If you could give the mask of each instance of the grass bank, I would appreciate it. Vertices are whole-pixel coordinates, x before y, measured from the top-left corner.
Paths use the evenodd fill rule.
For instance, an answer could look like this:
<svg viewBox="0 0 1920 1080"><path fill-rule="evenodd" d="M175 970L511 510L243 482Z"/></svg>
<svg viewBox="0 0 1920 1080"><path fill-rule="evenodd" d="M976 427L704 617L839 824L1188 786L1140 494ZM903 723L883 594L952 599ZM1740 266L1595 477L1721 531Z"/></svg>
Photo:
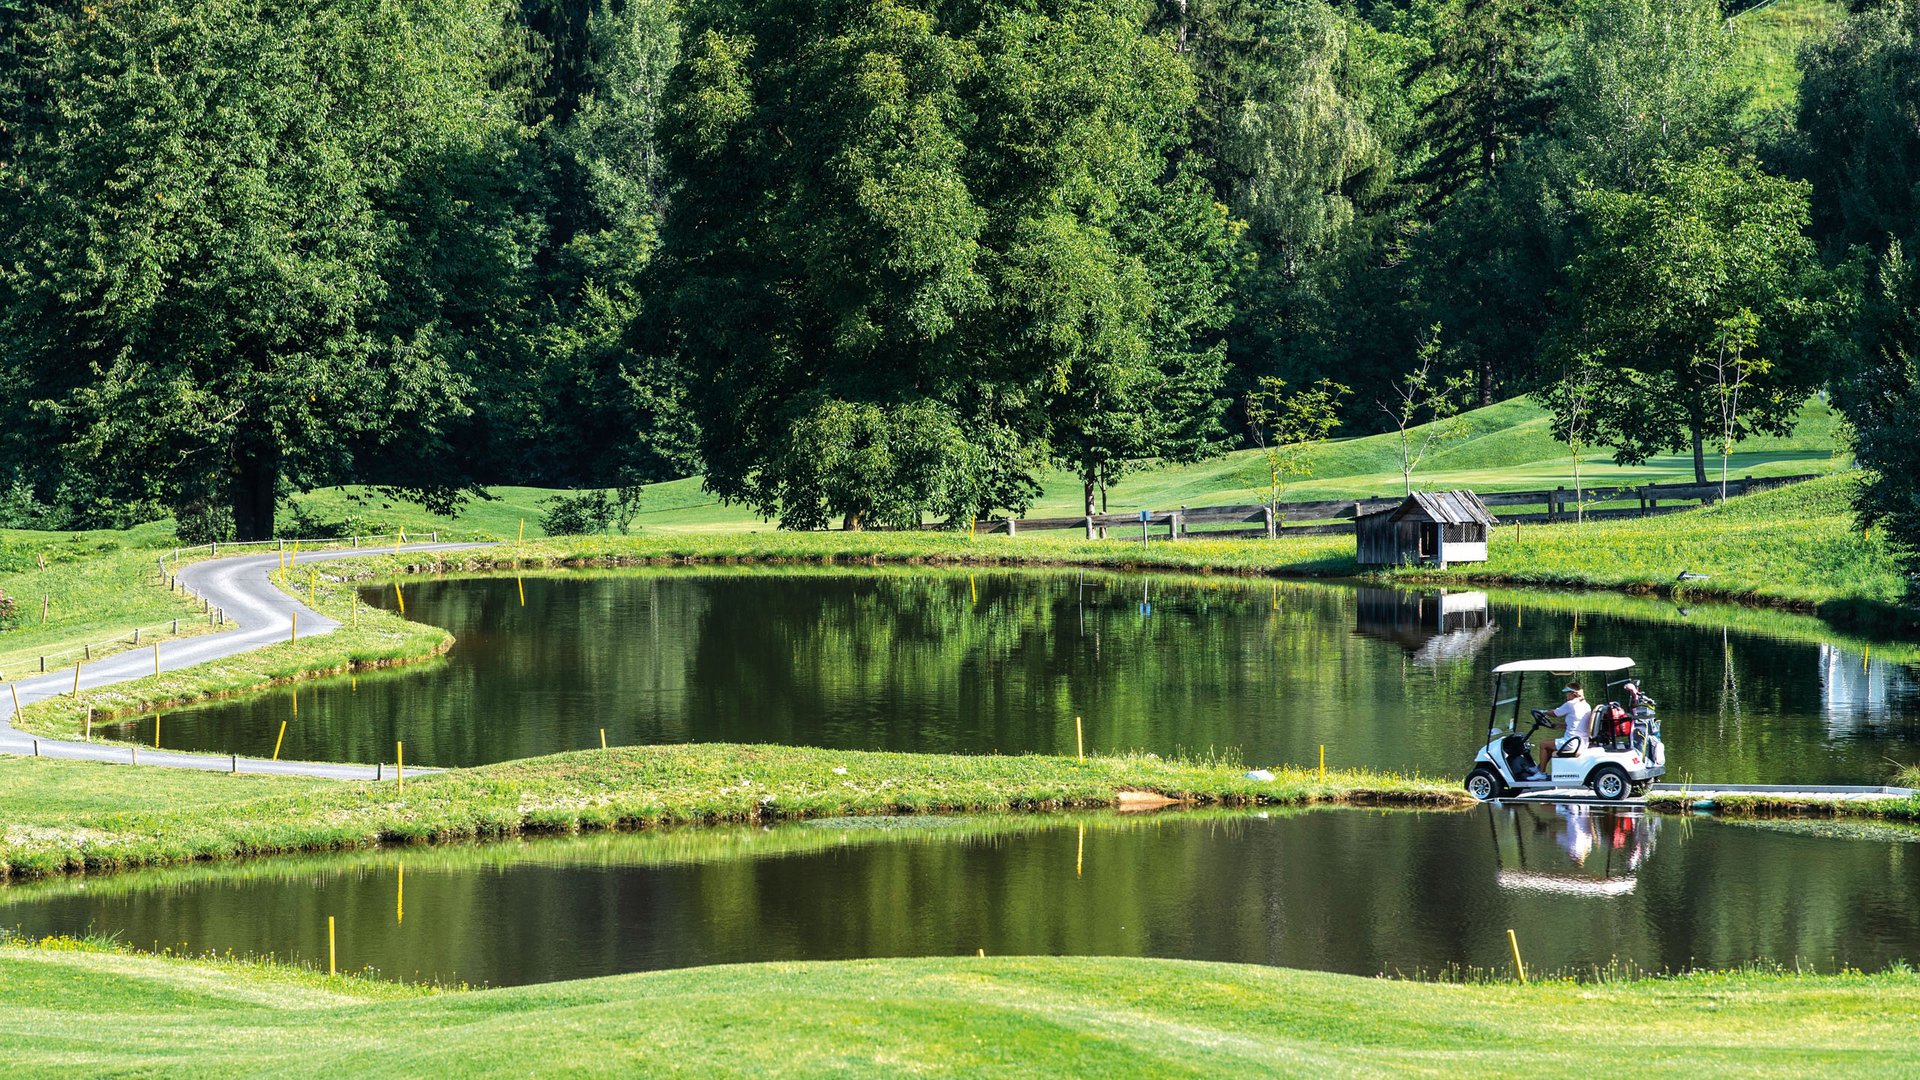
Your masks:
<svg viewBox="0 0 1920 1080"><path fill-rule="evenodd" d="M1726 501L1716 506L1653 518L1500 527L1491 534L1488 562L1439 570L1423 568L1370 573L1378 581L1406 584L1503 584L1601 589L1702 600L1723 600L1806 611L1853 621L1898 620L1909 583L1893 551L1880 536L1862 533L1848 503L1855 477L1843 474ZM1067 534L974 537L944 533L731 533L712 532L545 538L428 558L417 555L379 556L330 566L328 574L377 578L391 574L685 563L792 563L859 566L894 563L965 566L1051 565L1306 577L1361 577L1350 536L1287 536L1274 540L1187 540L1177 543L1090 541ZM1682 570L1705 577L1681 582Z"/></svg>
<svg viewBox="0 0 1920 1080"><path fill-rule="evenodd" d="M1843 474L1729 500L1722 504L1657 518L1504 527L1495 531L1487 563L1398 572L1398 580L1428 582L1475 582L1603 588L1799 608L1844 615L1849 608L1893 607L1904 599L1909 584L1894 553L1881 536L1864 534L1853 517L1849 499L1858 478ZM1707 575L1703 580L1678 581L1681 571Z"/></svg>
<svg viewBox="0 0 1920 1080"><path fill-rule="evenodd" d="M1206 805L1349 803L1418 806L1463 806L1468 800L1454 782L1353 771L1316 772L1278 767L1274 781L1249 780L1242 765L1141 755L1076 759L1035 755L1014 757L856 752L762 745L698 744L576 752L414 777L400 791L395 784L196 772L29 758L0 759L0 879L139 867L207 859L536 833L849 815L1153 806L1171 802Z"/></svg>
<svg viewBox="0 0 1920 1080"><path fill-rule="evenodd" d="M146 631L142 643L170 637L172 620L180 619L180 637L212 630L197 601L168 590L159 581L156 560L173 546L171 523L162 522L122 531L59 533L0 530L0 595L11 600L15 611L0 634L0 675L12 679L38 672L41 656L47 656L50 671L73 664L83 646L91 646L94 658L132 647L131 632L136 626Z"/></svg>
<svg viewBox="0 0 1920 1080"><path fill-rule="evenodd" d="M365 1076L553 1074L580 1075L927 1075L1005 1076L1440 1075L1562 1076L1604 1066L1644 1075L1891 1076L1916 1066L1911 1020L1920 1006L1920 980L1909 972L1823 976L1746 972L1596 984L1420 983L1241 965L1135 958L931 958L743 965L661 972L484 991L438 991L238 962L148 957L80 942L0 945L0 1048L12 1075L307 1075L344 1069ZM1541 1017L1571 1017L1591 1036L1545 1036Z"/></svg>
<svg viewBox="0 0 1920 1080"><path fill-rule="evenodd" d="M1655 793L1647 799L1649 809L1675 813L1684 813L1699 809L1729 818L1770 818L1785 817L1920 822L1920 796L1858 800L1828 797L1770 794L1765 793L1718 795L1706 801L1688 793ZM1895 786L1910 786L1911 776L1903 780L1896 777ZM1908 766L1902 773L1909 773L1916 767Z"/></svg>
<svg viewBox="0 0 1920 1080"><path fill-rule="evenodd" d="M309 678L389 667L439 657L454 643L446 630L418 623L359 602L356 587L331 574L306 576L306 566L287 578L287 588L315 609L344 624L332 633L283 642L190 667L59 696L25 706L15 725L43 737L76 738L83 734L90 714L96 724L115 718L267 689L273 686Z"/></svg>

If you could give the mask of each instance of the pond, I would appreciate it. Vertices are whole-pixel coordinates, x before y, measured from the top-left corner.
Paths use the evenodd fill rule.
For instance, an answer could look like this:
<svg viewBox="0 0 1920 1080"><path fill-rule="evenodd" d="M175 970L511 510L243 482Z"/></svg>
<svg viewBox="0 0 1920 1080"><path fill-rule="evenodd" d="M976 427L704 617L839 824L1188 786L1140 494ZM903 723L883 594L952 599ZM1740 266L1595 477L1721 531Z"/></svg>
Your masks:
<svg viewBox="0 0 1920 1080"><path fill-rule="evenodd" d="M285 720L284 758L389 762L400 740L410 763L461 766L598 746L602 728L610 745L730 741L884 750L975 753L1074 752L1074 716L1082 716L1089 750L1223 756L1257 765L1313 762L1324 744L1329 765L1463 775L1484 722L1490 666L1512 659L1586 652L1630 655L1661 709L1673 780L1728 782L1876 782L1920 754L1920 683L1911 670L1822 640L1819 623L1803 617L1729 608L1686 608L1601 594L1415 593L1329 584L1040 571L953 572L906 567L889 571L704 569L414 581L366 591L369 600L450 630L458 641L445 660L396 671L335 679L164 714L157 733L165 747L267 756ZM120 726L120 738L153 741L154 717ZM1539 705L1558 703L1543 683Z"/></svg>
<svg viewBox="0 0 1920 1080"><path fill-rule="evenodd" d="M340 966L402 979L505 985L716 963L928 955L1132 955L1242 962L1354 973L1415 975L1510 970L1506 930L1513 928L1533 973L1720 968L1754 962L1876 970L1920 955L1920 832L1889 827L1769 826L1655 816L1620 808L1511 805L1455 813L1328 810L1295 813L857 820L532 840L516 843L377 851L54 881L0 890L0 925L32 934L107 932L136 947L265 955L325 967L327 916L336 917Z"/></svg>

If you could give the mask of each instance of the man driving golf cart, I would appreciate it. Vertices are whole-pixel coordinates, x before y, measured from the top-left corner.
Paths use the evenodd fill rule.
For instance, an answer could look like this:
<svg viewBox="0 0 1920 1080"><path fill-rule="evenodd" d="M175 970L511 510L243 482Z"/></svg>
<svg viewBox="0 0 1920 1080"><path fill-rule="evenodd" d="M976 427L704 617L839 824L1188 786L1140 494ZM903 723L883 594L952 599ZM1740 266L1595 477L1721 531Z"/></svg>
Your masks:
<svg viewBox="0 0 1920 1080"><path fill-rule="evenodd" d="M1560 738L1543 740L1539 744L1539 771L1543 776L1551 771L1550 760L1557 753L1568 751L1576 752L1592 738L1591 719L1594 709L1585 700L1580 681L1575 679L1562 689L1563 703L1549 714L1560 718L1558 723L1550 721L1544 725L1551 729L1565 731Z"/></svg>
<svg viewBox="0 0 1920 1080"><path fill-rule="evenodd" d="M1587 787L1600 799L1615 801L1642 794L1665 770L1665 757L1653 700L1641 693L1638 682L1623 673L1634 664L1630 658L1609 655L1512 661L1495 667L1492 704L1484 741L1466 778L1466 788L1476 799L1487 800L1514 794ZM1527 676L1546 676L1562 683L1563 702L1558 709L1522 711ZM1601 672L1607 693L1618 689L1626 704L1610 701L1596 708L1587 703L1576 675ZM1533 736L1542 728L1563 729L1563 736L1539 743L1537 764Z"/></svg>

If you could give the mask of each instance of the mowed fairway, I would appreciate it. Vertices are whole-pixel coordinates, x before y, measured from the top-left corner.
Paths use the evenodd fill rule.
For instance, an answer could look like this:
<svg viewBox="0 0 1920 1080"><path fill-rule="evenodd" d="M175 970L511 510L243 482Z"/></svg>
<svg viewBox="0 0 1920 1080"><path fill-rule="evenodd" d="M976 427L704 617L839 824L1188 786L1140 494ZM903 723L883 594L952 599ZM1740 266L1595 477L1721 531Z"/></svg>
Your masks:
<svg viewBox="0 0 1920 1080"><path fill-rule="evenodd" d="M102 952L0 947L0 1049L12 1077L136 1074L201 1076L778 1075L1150 1076L1299 1075L1567 1076L1577 1072L1640 1076L1898 1076L1920 1069L1912 1022L1920 1012L1920 979L1909 973L1823 977L1740 973L1588 986L1564 983L1472 985L1382 980L1249 966L1122 958L942 958L714 967L485 991L440 992L240 964L194 962Z"/></svg>
<svg viewBox="0 0 1920 1080"><path fill-rule="evenodd" d="M1413 478L1422 489L1531 490L1572 485L1572 458L1567 447L1552 439L1547 411L1529 401L1517 398L1463 414L1465 434L1433 449ZM325 489L295 498L318 521L355 521L353 532L405 526L411 535L434 529L462 538L514 539L523 525L528 538L545 535L539 524L545 501L562 493L540 488L500 487L487 489L494 499L470 502L457 516L441 517L361 488ZM1262 454L1243 449L1195 465L1152 467L1131 475L1107 491L1110 512L1253 503L1265 499L1269 474ZM1388 434L1330 441L1311 452L1311 476L1287 485L1281 500L1344 499L1394 495L1405 489L1397 464L1398 435ZM1851 463L1836 447L1837 414L1815 400L1804 407L1792 436L1755 438L1738 444L1728 466L1731 477L1824 473ZM772 529L745 506L724 506L693 477L647 486L635 525L638 529L699 532ZM1591 448L1582 454L1582 482L1592 485L1692 482L1691 457L1683 454L1661 455L1640 466L1615 466L1605 450ZM1035 517L1076 515L1082 512L1080 482L1065 471L1042 474L1043 493L1027 513ZM1718 478L1719 457L1710 455L1710 473Z"/></svg>

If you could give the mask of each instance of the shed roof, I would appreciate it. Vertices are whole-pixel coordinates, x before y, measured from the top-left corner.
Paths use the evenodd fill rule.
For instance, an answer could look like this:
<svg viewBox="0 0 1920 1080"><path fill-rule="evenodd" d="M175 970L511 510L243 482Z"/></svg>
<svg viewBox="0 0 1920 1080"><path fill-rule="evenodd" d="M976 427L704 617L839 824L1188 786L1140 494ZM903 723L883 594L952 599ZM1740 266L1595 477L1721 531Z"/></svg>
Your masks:
<svg viewBox="0 0 1920 1080"><path fill-rule="evenodd" d="M1476 523L1488 526L1496 525L1497 521L1477 495L1468 489L1442 492L1413 492L1400 507L1390 512L1396 521L1417 510L1431 520L1446 524L1463 524Z"/></svg>

